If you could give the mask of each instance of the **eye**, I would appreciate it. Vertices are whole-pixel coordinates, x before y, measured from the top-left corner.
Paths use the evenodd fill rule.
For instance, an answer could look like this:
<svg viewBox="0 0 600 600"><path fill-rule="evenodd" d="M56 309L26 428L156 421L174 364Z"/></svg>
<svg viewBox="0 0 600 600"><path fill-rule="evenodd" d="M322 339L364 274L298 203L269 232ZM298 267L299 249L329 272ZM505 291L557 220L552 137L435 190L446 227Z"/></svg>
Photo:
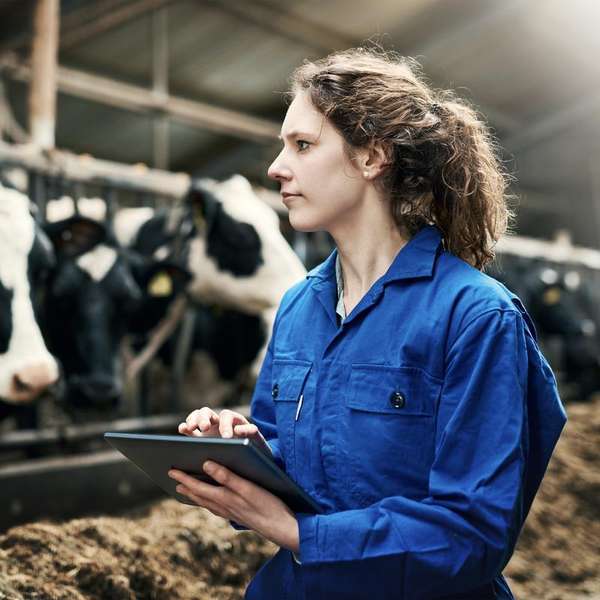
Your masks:
<svg viewBox="0 0 600 600"><path fill-rule="evenodd" d="M308 148L311 144L308 142L304 140L299 140L301 139L297 140L296 139L296 143L299 151L302 152ZM301 145L305 145L304 147Z"/></svg>

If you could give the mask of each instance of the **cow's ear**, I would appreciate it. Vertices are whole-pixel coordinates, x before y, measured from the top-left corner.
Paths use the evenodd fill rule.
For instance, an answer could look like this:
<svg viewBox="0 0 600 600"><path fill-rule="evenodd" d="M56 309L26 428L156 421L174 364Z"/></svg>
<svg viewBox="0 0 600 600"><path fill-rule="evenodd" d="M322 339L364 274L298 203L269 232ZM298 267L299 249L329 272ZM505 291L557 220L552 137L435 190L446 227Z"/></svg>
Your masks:
<svg viewBox="0 0 600 600"><path fill-rule="evenodd" d="M192 277L190 272L181 266L174 263L164 262L159 262L154 265L147 282L146 289L147 296L156 297L167 297L176 295L185 289Z"/></svg>
<svg viewBox="0 0 600 600"><path fill-rule="evenodd" d="M30 253L30 259L37 270L49 270L56 266L56 257L52 243L39 223L35 222L34 225L35 230L34 235L34 241Z"/></svg>
<svg viewBox="0 0 600 600"><path fill-rule="evenodd" d="M68 258L78 256L85 253L97 245L105 241L107 237L107 230L104 224L98 222L91 219L79 216L75 216L68 219L54 223L48 223L43 226L54 247L58 256Z"/></svg>
<svg viewBox="0 0 600 600"><path fill-rule="evenodd" d="M112 296L122 303L122 308L127 311L133 308L142 298L142 292L135 280L128 265L125 261L118 260L108 274L105 281L106 287Z"/></svg>
<svg viewBox="0 0 600 600"><path fill-rule="evenodd" d="M194 224L198 231L203 232L211 227L221 209L221 204L212 194L202 187L201 183L197 180L192 180L185 201L190 207L192 212Z"/></svg>

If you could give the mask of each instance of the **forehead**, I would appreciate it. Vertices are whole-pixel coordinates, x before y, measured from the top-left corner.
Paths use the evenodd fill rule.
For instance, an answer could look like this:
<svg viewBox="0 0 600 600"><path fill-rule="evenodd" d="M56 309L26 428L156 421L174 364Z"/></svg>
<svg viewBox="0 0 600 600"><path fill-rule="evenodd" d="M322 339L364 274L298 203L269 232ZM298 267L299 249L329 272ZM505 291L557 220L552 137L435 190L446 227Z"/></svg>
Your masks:
<svg viewBox="0 0 600 600"><path fill-rule="evenodd" d="M298 133L307 133L317 135L327 126L327 120L324 115L315 108L310 99L307 93L299 93L294 98L287 111L281 130L281 137L292 137Z"/></svg>

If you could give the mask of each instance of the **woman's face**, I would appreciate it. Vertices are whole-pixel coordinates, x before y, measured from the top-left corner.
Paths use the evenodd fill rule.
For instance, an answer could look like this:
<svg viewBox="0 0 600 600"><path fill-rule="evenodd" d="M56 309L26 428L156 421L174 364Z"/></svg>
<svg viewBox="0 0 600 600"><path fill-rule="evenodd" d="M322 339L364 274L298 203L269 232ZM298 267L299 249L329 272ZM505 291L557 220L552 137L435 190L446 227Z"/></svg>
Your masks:
<svg viewBox="0 0 600 600"><path fill-rule="evenodd" d="M283 203L288 207L290 222L293 228L300 231L335 230L337 225L352 219L361 204L365 194L366 184L361 171L345 154L342 137L324 115L315 108L306 93L299 93L289 107L281 129L282 150L268 169L268 176L280 182Z"/></svg>

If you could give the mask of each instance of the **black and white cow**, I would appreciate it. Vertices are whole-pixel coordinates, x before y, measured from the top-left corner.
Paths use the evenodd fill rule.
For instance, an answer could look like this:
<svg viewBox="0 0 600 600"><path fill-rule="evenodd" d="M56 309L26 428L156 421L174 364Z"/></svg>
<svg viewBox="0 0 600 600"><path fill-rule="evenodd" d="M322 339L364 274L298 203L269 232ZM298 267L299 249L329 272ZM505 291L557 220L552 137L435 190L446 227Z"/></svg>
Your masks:
<svg viewBox="0 0 600 600"><path fill-rule="evenodd" d="M134 314L143 295L133 277L130 266L111 237L110 232L104 224L83 214L72 214L66 217L64 200L57 203L51 202L48 206L48 223L44 226L56 252L57 264L50 279L45 303L47 316L45 329L49 347L62 363L67 385L66 406L86 408L111 408L117 405L123 389L120 344L126 332L130 315Z"/></svg>
<svg viewBox="0 0 600 600"><path fill-rule="evenodd" d="M0 416L14 414L31 405L32 401L48 388L56 384L59 378L59 370L57 362L46 346L38 322L38 291L45 285L45 279L54 265L54 256L48 239L31 215L29 199L18 191L0 184L0 401Z"/></svg>
<svg viewBox="0 0 600 600"><path fill-rule="evenodd" d="M285 291L305 276L307 270L281 233L277 213L255 194L249 182L242 176L236 175L223 182L205 179L193 181L189 191L183 202L171 211L153 211L147 208L125 209L116 213L114 225L115 234L121 245L129 247L142 254L159 259L175 258L191 273L192 279L187 289L192 299L214 313L217 306L223 318L221 327L228 329L235 318L242 324L238 331L247 333L234 340L233 334L229 334L230 355L235 354L234 345L248 345L248 352L242 351L247 356L258 343L260 349L254 356L251 365L252 374L256 376L262 362L278 305ZM228 370L229 366L221 364L220 372ZM223 361L227 353L221 350ZM199 340L196 345L203 347Z"/></svg>

